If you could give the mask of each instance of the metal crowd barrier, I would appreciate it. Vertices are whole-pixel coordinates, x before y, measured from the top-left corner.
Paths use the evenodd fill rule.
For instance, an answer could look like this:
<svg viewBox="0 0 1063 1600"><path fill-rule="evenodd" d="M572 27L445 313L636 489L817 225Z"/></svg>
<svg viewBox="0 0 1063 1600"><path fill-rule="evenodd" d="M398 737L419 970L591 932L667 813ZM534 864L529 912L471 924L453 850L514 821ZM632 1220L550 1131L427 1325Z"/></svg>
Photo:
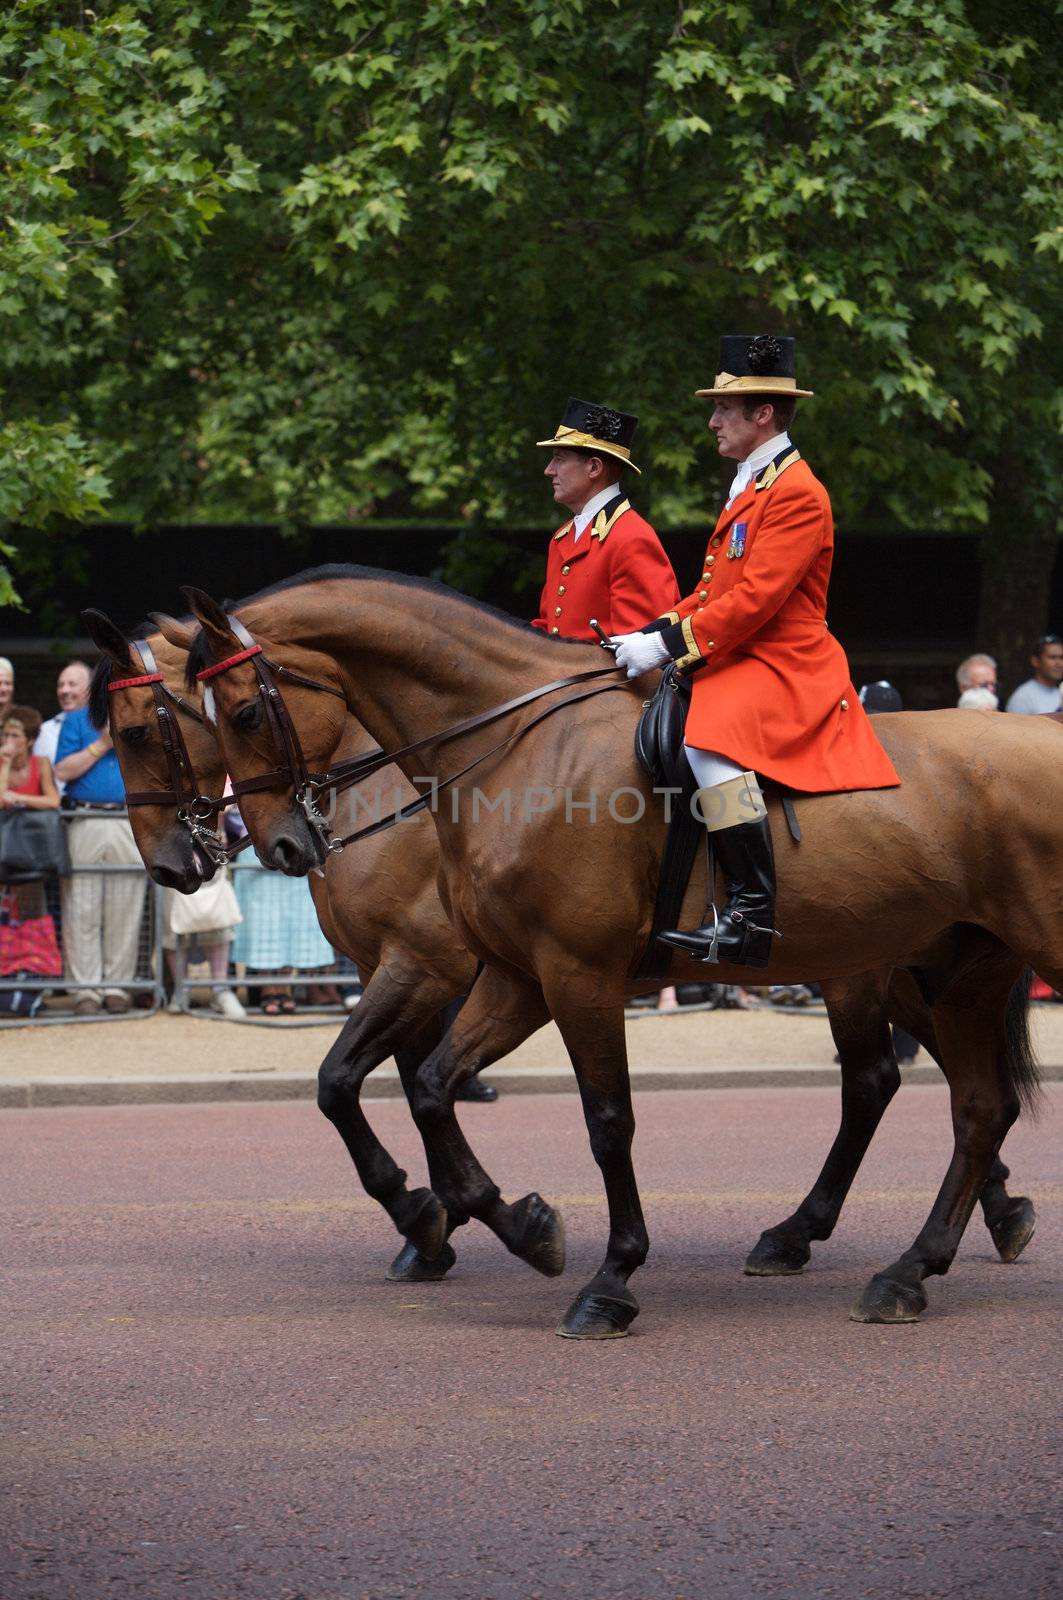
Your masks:
<svg viewBox="0 0 1063 1600"><path fill-rule="evenodd" d="M230 1021L267 1026L313 1026L330 1019L342 1020L357 1001L362 990L356 965L327 944L317 926L307 879L290 879L268 871L250 854L236 859L228 869L247 924L233 930L226 978L211 977L205 949L197 946L199 934L177 935L170 1011L186 1013L207 1020ZM268 1016L261 1009L262 990L282 990L296 1008ZM213 1007L213 999L227 990L235 994L247 1014L231 1018ZM317 986L337 989L348 1004L307 1000L305 990ZM314 963L279 959L287 945L297 951L309 944L317 947ZM252 963L240 958L241 950L258 957ZM264 891L263 897L254 894L256 887Z"/></svg>
<svg viewBox="0 0 1063 1600"><path fill-rule="evenodd" d="M146 889L138 920L135 959L132 974L105 983L103 977L76 981L69 975L64 958L62 974L17 976L14 971L0 973L0 1028L45 1026L66 1023L88 1023L143 1018L160 1010L165 1003L162 943L162 896L140 864L98 863L87 865L72 864L69 878L60 879L53 875L16 884L0 883L0 902L6 909L0 913L10 924L13 903L16 927L21 920L17 910L29 903L38 910L43 893L43 913L52 919L60 953L64 951L64 905L69 915L75 903L70 888L65 891L60 885L97 879L103 889L108 881L122 878L143 883ZM128 1011L108 1011L102 1003L98 1012L79 1015L74 1008L85 993L100 992L105 988L121 990L131 1001ZM125 820L127 813L79 806L75 811L59 812L67 828L89 819ZM15 995L41 995L41 1006L32 1016L7 1010Z"/></svg>

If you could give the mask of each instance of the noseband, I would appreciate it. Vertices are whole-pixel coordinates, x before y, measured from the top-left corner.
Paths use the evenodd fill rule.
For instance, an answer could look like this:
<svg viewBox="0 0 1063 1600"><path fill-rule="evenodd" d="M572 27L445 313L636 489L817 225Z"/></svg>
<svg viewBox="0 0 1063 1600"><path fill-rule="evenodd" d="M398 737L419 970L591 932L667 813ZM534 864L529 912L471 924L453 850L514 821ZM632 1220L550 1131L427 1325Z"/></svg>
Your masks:
<svg viewBox="0 0 1063 1600"><path fill-rule="evenodd" d="M228 860L231 853L219 840L216 830L217 815L227 804L225 798L208 796L199 792L192 763L178 718L171 711L169 702L201 724L204 720L197 708L167 686L146 640L136 640L133 645L146 671L139 675L109 681L108 693L146 685L152 691L170 787L166 789L126 792L126 807L153 805L177 807L177 819L188 827L194 845L216 868Z"/></svg>

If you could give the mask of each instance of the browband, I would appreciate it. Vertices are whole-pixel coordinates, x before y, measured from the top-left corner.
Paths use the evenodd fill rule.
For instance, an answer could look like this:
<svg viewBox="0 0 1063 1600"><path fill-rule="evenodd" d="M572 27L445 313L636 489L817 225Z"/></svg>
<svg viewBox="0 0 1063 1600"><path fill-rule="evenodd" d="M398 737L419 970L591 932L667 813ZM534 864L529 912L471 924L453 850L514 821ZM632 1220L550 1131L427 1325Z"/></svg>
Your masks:
<svg viewBox="0 0 1063 1600"><path fill-rule="evenodd" d="M197 673L197 681L206 681L256 655L262 653L262 646L256 643L215 664L211 665Z"/></svg>
<svg viewBox="0 0 1063 1600"><path fill-rule="evenodd" d="M108 692L114 692L122 689L159 683L163 682L163 673L155 672L132 677L109 681L107 685Z"/></svg>

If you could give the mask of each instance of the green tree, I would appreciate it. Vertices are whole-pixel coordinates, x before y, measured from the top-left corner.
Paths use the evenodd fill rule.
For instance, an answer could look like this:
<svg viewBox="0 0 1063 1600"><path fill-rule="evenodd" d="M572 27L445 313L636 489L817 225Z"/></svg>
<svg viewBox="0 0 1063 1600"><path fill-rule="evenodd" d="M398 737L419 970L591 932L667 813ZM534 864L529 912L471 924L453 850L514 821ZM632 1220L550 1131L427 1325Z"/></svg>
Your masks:
<svg viewBox="0 0 1063 1600"><path fill-rule="evenodd" d="M1056 7L1032 4L1021 15L962 0L745 0L492 3L481 0L135 0L96 8L19 0L0 23L0 118L5 152L0 237L1 378L6 426L47 428L40 447L68 453L66 502L0 506L10 523L95 511L103 492L114 511L145 521L193 516L354 521L370 512L461 511L469 523L453 554L455 573L508 554L481 526L544 513L540 459L527 443L553 424L569 391L639 410L642 495L660 521L702 515L719 487L692 389L714 370L717 331L774 329L798 334L802 376L818 394L800 413L800 439L830 485L842 526L858 519L923 530L981 527L986 577L982 637L1011 665L1042 617L1059 531L1061 170Z"/></svg>

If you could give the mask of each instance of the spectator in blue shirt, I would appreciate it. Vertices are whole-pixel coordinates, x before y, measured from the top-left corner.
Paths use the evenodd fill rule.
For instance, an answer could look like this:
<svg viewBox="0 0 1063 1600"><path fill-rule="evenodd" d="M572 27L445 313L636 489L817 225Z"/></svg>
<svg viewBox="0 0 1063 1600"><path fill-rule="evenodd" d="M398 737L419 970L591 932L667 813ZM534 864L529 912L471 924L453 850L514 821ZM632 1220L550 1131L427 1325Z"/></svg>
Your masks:
<svg viewBox="0 0 1063 1600"><path fill-rule="evenodd" d="M147 882L124 807L125 790L108 731L95 729L87 706L71 711L64 717L56 752L56 775L65 785L64 806L74 812L69 824L69 847L73 872L62 883L64 974L71 983L80 985L73 1009L84 1017L99 1012L102 1004L108 1012L127 1012L131 997L121 986L136 976L138 941ZM140 868L136 874L98 871L102 865Z"/></svg>

